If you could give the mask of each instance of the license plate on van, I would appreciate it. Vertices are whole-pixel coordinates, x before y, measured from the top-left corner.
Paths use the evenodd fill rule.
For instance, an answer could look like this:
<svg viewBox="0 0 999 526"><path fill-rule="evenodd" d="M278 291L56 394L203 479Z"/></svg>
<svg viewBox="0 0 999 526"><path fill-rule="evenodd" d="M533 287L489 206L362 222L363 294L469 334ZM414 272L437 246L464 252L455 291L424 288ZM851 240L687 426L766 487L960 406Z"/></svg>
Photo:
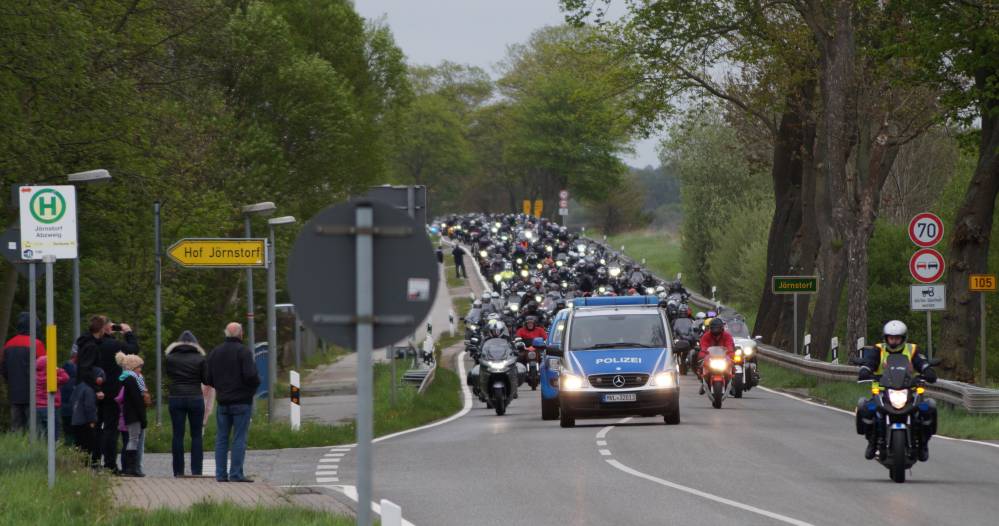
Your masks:
<svg viewBox="0 0 999 526"><path fill-rule="evenodd" d="M612 393L603 395L603 402L633 402L637 401L637 393Z"/></svg>

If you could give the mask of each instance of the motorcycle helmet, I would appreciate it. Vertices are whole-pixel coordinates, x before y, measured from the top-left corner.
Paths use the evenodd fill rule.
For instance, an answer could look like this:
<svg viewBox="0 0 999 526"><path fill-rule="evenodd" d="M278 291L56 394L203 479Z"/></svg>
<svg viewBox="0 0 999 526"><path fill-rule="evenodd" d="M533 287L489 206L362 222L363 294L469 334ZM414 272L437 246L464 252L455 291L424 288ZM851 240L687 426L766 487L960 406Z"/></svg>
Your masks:
<svg viewBox="0 0 999 526"><path fill-rule="evenodd" d="M481 308L482 304L481 300L476 299L473 303L473 308Z"/></svg>
<svg viewBox="0 0 999 526"><path fill-rule="evenodd" d="M708 311L706 315L707 318L714 318L718 316L717 312L712 310L713 311Z"/></svg>
<svg viewBox="0 0 999 526"><path fill-rule="evenodd" d="M499 293L494 291L491 294L492 299L499 299L500 297Z"/></svg>
<svg viewBox="0 0 999 526"><path fill-rule="evenodd" d="M706 314L702 311L700 311L696 313L695 318L698 320L703 320L706 318Z"/></svg>
<svg viewBox="0 0 999 526"><path fill-rule="evenodd" d="M709 326L710 332L714 335L720 335L724 330L725 322L721 319L716 317L711 319Z"/></svg>
<svg viewBox="0 0 999 526"><path fill-rule="evenodd" d="M481 301L486 304L491 303L491 298L490 293L486 292L484 292L481 297Z"/></svg>
<svg viewBox="0 0 999 526"><path fill-rule="evenodd" d="M497 338L502 337L505 328L502 322L498 320L492 319L488 321L486 327L487 331L486 331L489 336L493 338Z"/></svg>
<svg viewBox="0 0 999 526"><path fill-rule="evenodd" d="M905 344L907 340L907 326L902 322L898 320L892 320L885 325L883 330L885 345L889 352L898 352L904 349ZM889 336L901 337L900 343L895 346L890 345L888 341Z"/></svg>

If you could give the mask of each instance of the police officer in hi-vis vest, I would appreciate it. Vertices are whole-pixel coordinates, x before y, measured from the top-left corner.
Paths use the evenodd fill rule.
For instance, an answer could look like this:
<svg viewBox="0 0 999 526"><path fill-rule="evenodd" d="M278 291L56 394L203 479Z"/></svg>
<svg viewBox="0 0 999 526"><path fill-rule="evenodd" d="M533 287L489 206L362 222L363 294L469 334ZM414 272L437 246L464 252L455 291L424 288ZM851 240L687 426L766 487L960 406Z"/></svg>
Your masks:
<svg viewBox="0 0 999 526"><path fill-rule="evenodd" d="M916 344L907 342L907 327L902 321L891 320L883 328L884 342L871 347L864 347L860 361L861 365L858 377L858 381L879 381L883 367L890 354L901 353L909 359L915 373L928 383L935 383L937 377L928 360L919 351ZM865 459L873 459L879 446L879 440L883 441L884 433L879 433L875 426L876 413L867 408L873 406L873 396L870 400L861 398L857 407L858 431L866 436L868 443L865 453ZM922 425L922 437L917 459L924 462L928 459L928 441L935 431L937 414L935 402L928 398L925 410L921 407L917 416Z"/></svg>

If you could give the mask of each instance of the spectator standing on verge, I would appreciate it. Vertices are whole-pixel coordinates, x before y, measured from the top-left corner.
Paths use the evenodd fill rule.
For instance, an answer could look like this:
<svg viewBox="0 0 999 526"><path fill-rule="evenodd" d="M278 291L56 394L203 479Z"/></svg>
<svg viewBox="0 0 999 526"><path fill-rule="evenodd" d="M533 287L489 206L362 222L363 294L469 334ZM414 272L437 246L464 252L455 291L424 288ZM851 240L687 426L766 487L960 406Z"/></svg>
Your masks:
<svg viewBox="0 0 999 526"><path fill-rule="evenodd" d="M467 279L467 272L465 268L464 261L464 256L466 253L461 246L456 244L452 252L456 269L456 277L460 278L464 275Z"/></svg>
<svg viewBox="0 0 999 526"><path fill-rule="evenodd" d="M437 260L440 265L443 265L444 261L444 253L442 248L439 244L435 251L435 253Z"/></svg>
<svg viewBox="0 0 999 526"><path fill-rule="evenodd" d="M3 350L3 355L0 361L0 373L8 387L8 396L10 405L11 427L13 431L24 431L28 425L30 397L29 374L31 370L30 361L30 315L26 312L20 312L16 328L17 334L5 343ZM35 345L36 359L46 355L45 345L36 337ZM36 326L36 335L42 335L40 321Z"/></svg>
<svg viewBox="0 0 999 526"><path fill-rule="evenodd" d="M47 361L47 356L41 356L36 361L36 419L38 427L37 429L39 436L44 438L47 432L48 418ZM61 387L69 382L69 375L61 368L57 368L57 387L53 398L55 406L54 410L55 419L54 424L55 436L58 438L60 430Z"/></svg>
<svg viewBox="0 0 999 526"><path fill-rule="evenodd" d="M247 435L252 409L253 398L260 381L252 352L242 344L243 330L239 323L231 322L225 328L225 342L211 351L207 358L207 384L215 388L218 405L216 414L217 430L215 450L216 472L216 480L220 482L254 482L244 475L243 465L247 441ZM232 435L231 458L231 465L229 464L230 434Z"/></svg>
<svg viewBox="0 0 999 526"><path fill-rule="evenodd" d="M98 446L104 459L104 467L114 472L118 471L117 457L119 433L119 406L114 400L121 387L119 379L122 370L115 358L118 351L128 355L138 354L139 350L137 340L129 325L112 323L106 316L99 315L91 318L88 329L89 333L81 336L75 343L78 349L78 380L87 383L96 389L95 377L95 368L101 368L106 376L103 388L108 395L98 403L100 423L99 427ZM123 340L116 339L115 333L122 333Z"/></svg>
<svg viewBox="0 0 999 526"><path fill-rule="evenodd" d="M173 472L175 477L184 477L184 444L185 422L189 422L191 439L191 475L202 476L203 456L202 427L206 409L202 386L206 381L206 353L194 335L189 331L184 331L177 340L166 348L165 371L170 383L168 387L168 403L172 426L172 450Z"/></svg>
<svg viewBox="0 0 999 526"><path fill-rule="evenodd" d="M139 468L139 453L141 434L147 425L146 408L141 381L142 358L136 355L127 355L119 351L115 357L123 371L118 378L121 387L115 401L120 400L121 408L120 422L126 430L128 439L124 451L121 474L130 477L144 477Z"/></svg>
<svg viewBox="0 0 999 526"><path fill-rule="evenodd" d="M73 407L70 401L78 379L76 365L78 354L75 345L71 351L70 359L65 362L62 367L69 376L69 381L60 387L60 392L62 400L61 417L62 428L64 433L64 441L67 446L72 446L76 444L75 430L71 423L72 421Z"/></svg>
<svg viewBox="0 0 999 526"><path fill-rule="evenodd" d="M97 444L98 428L98 403L104 399L105 394L102 390L96 390L85 382L78 382L72 393L69 405L72 411L71 423L77 447L88 454L92 468L99 468L100 454ZM105 378L104 373L99 367L94 370L95 382L99 389L103 385Z"/></svg>

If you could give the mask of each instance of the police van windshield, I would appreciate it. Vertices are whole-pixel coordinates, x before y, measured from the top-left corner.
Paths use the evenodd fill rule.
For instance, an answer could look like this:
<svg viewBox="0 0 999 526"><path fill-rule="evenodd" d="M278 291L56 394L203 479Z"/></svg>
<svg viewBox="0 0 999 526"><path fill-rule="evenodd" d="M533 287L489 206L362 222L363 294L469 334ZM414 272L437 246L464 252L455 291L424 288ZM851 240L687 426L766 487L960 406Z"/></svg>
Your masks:
<svg viewBox="0 0 999 526"><path fill-rule="evenodd" d="M667 340L661 317L657 314L610 314L606 315L580 316L573 319L570 329L569 344L571 350L603 349L621 347L642 347L659 348L666 347Z"/></svg>

